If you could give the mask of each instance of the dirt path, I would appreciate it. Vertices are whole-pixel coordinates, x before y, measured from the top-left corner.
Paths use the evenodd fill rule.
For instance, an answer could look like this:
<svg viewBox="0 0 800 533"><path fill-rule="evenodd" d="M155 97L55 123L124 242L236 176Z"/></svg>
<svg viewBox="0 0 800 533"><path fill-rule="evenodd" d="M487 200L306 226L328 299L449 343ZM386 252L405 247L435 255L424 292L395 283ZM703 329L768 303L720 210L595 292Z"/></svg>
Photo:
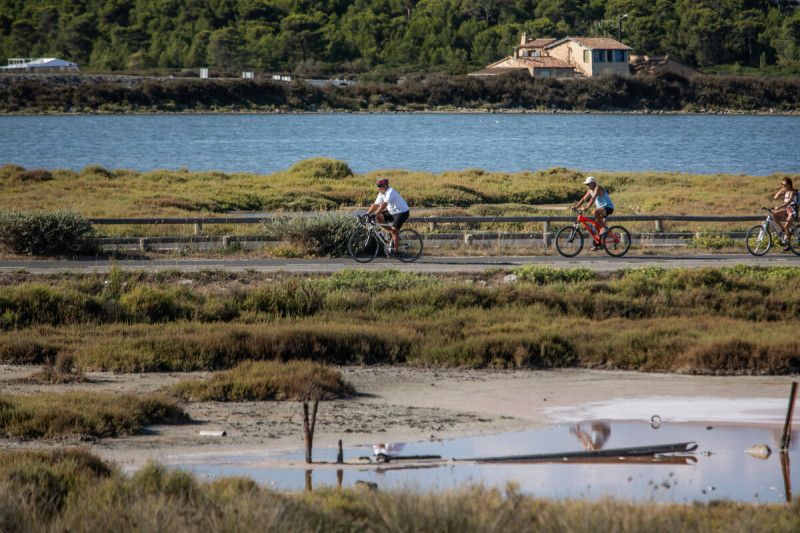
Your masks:
<svg viewBox="0 0 800 533"><path fill-rule="evenodd" d="M558 422L558 408L576 407L591 402L630 399L633 405L645 398L668 398L691 399L702 397L753 400L762 399L787 400L792 377L715 377L580 370L524 371L429 370L392 367L347 367L340 369L359 393L355 398L322 403L319 409L315 439L315 447L334 447L340 438L347 446L498 433L535 428ZM84 446L103 457L128 466L176 454L227 452L250 449L273 451L303 448L301 404L272 402L230 403L199 402L185 405L193 422L183 426L150 426L139 436L97 440L29 441L1 438L0 445L3 449L40 449L73 445ZM0 366L0 394L29 394L48 391L90 390L99 392L144 393L159 391L181 379L206 375L202 373L121 374L89 373L87 382L63 385L33 385L23 380L39 367ZM201 436L200 431L225 431L225 437ZM730 412L730 421L736 421L737 412Z"/></svg>

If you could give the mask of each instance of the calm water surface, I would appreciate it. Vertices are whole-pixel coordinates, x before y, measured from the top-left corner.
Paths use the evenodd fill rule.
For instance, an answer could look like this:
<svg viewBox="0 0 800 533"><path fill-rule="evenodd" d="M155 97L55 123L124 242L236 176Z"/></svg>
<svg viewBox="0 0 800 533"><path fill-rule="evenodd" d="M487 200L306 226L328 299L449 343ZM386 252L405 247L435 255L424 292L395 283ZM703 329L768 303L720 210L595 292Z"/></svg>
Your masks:
<svg viewBox="0 0 800 533"><path fill-rule="evenodd" d="M69 168L77 171L95 163L109 169L126 168L140 171L186 168L193 171L212 170L266 174L285 169L304 158L322 156L344 160L358 174L381 169L402 169L437 173L478 167L488 171L516 172L561 166L582 171L673 171L705 174L722 173L765 175L777 172L800 173L800 116L549 114L313 114L305 115L132 115L104 116L0 116L0 164L13 163L29 168Z"/></svg>
<svg viewBox="0 0 800 533"><path fill-rule="evenodd" d="M336 470L334 464L310 469L281 468L279 461L303 461L303 453L280 456L256 450L226 454L207 453L161 458L169 467L185 469L203 478L245 475L264 485L281 490L300 490L328 485L352 486L361 481L376 483L381 490L403 489L424 490L455 488L474 483L501 488L514 481L526 493L549 499L613 497L624 501L699 502L722 499L746 502L785 502L800 495L800 434L793 432L789 453L755 457L744 452L751 445L767 444L773 451L778 450L788 402L776 398L648 397L609 400L546 410L548 417L562 421L550 428L495 435L401 443L374 442L372 446L344 448L345 462L373 455L376 446L385 445L386 453L397 456L436 455L451 461L432 463L423 468L404 468L402 461ZM557 460L535 463L477 464L463 459L571 452L589 449L611 449L679 443L694 442L698 446L692 453L676 454L648 461L609 459L582 463ZM334 463L337 450L315 448L314 460Z"/></svg>

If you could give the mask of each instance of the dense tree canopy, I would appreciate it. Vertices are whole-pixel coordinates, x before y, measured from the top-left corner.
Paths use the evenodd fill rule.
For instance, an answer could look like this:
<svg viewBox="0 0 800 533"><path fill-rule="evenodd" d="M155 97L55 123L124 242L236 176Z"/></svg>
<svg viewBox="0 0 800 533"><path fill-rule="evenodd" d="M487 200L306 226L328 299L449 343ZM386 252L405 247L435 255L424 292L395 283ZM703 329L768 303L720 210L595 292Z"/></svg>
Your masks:
<svg viewBox="0 0 800 533"><path fill-rule="evenodd" d="M162 68L167 69L210 67L221 70L247 69L265 71L328 72L435 71L462 73L508 55L524 31L534 37L563 37L569 35L595 35L616 37L622 13L622 40L640 54L667 54L702 68L724 63L760 67L775 65L787 73L800 74L800 2L793 0L325 0L314 2L307 0L0 0L0 58L56 56L76 62L84 69L107 70Z"/></svg>

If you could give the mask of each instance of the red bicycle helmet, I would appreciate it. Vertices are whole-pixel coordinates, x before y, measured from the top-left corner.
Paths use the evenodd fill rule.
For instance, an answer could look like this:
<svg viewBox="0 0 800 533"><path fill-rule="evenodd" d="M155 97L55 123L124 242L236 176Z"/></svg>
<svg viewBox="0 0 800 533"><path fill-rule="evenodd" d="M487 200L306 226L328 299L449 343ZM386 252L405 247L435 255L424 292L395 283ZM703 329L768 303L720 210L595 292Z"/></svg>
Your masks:
<svg viewBox="0 0 800 533"><path fill-rule="evenodd" d="M381 178L376 182L376 186L378 187L387 186L388 188L389 182L388 178Z"/></svg>

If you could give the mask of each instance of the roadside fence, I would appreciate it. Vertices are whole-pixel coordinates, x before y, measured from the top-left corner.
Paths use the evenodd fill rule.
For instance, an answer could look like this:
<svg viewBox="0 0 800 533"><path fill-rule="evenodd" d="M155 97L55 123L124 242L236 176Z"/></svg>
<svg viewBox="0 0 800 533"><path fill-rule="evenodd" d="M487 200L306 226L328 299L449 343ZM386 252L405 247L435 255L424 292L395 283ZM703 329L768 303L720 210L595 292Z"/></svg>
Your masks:
<svg viewBox="0 0 800 533"><path fill-rule="evenodd" d="M408 223L428 225L428 231L420 234L430 247L444 244L485 245L501 243L511 245L521 244L550 246L558 228L575 222L576 216L530 216L410 217ZM219 245L227 247L235 243L239 245L274 242L280 240L272 236L255 234L217 235L203 235L203 226L216 224L251 225L268 221L271 217L235 217L140 218L89 218L94 225L193 225L193 235L172 236L124 237L101 237L96 240L101 247L137 247L143 251L153 247L167 246L179 244ZM614 215L607 220L610 225L626 222L653 223L653 232L630 232L634 242L646 242L653 245L682 245L699 232L668 232L664 230L666 223L703 222L717 224L763 221L764 215L730 216L658 215ZM442 225L465 224L542 223L542 231L521 233L460 230L456 232L440 232ZM713 233L735 239L744 239L746 232L721 232Z"/></svg>

